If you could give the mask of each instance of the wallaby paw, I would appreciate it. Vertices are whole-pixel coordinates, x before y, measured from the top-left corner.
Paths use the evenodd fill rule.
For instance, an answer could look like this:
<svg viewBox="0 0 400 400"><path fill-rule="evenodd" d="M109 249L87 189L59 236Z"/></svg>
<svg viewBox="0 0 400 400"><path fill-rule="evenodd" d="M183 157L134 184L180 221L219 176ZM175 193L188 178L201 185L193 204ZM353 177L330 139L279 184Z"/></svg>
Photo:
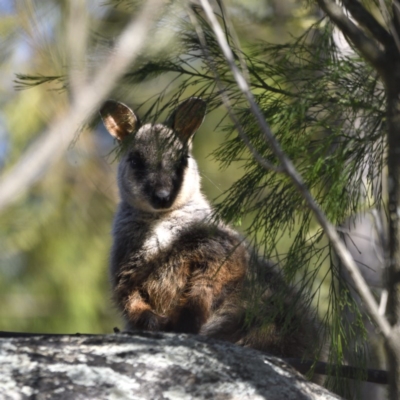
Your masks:
<svg viewBox="0 0 400 400"><path fill-rule="evenodd" d="M164 329L168 322L168 318L159 315L150 310L146 310L141 313L134 323L135 328L144 330L153 331L159 331Z"/></svg>

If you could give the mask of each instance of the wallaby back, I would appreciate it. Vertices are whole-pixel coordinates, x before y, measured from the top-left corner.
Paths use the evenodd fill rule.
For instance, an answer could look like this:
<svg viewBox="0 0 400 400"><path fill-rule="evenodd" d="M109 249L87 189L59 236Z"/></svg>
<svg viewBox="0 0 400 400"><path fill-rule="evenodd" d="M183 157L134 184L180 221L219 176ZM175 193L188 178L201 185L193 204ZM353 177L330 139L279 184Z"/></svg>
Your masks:
<svg viewBox="0 0 400 400"><path fill-rule="evenodd" d="M121 199L114 221L110 269L114 298L124 317L128 329L140 329L198 333L230 341L282 356L311 356L318 348L317 332L312 318L298 295L287 285L273 266L251 254L239 234L223 223L212 218L212 209L200 191L200 180L197 165L191 154L191 142L205 115L206 105L200 98L190 98L178 106L165 125L157 124L140 126L139 118L124 104L112 101L106 102L100 112L106 128L120 143L123 149L118 171L118 182ZM249 262L254 262L263 273L255 276ZM248 319L249 307L259 310L254 318Z"/></svg>

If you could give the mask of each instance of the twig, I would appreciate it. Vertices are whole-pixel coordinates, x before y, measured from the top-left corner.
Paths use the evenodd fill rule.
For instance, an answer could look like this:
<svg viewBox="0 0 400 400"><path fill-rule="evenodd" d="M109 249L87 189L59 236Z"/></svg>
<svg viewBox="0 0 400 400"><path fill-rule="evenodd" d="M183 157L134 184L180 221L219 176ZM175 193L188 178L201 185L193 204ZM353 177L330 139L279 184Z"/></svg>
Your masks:
<svg viewBox="0 0 400 400"><path fill-rule="evenodd" d="M311 370L316 374L326 375L334 373L343 378L360 380L366 382L381 384L388 384L388 372L384 370L368 369L366 370L351 366L339 366L333 365L320 361L315 362L311 360L305 360L293 358L283 358L283 360L289 364L299 372L305 375ZM366 373L365 377L362 376Z"/></svg>
<svg viewBox="0 0 400 400"><path fill-rule="evenodd" d="M231 38L232 38L234 46L238 50L237 54L239 61L242 73L247 82L250 82L250 76L244 55L241 49L239 38L230 19L228 15L228 10L225 6L222 0L216 0L217 3L221 11L222 15L223 21L226 25L226 31L229 32Z"/></svg>
<svg viewBox="0 0 400 400"><path fill-rule="evenodd" d="M329 0L317 0L322 9L339 28L351 41L359 52L373 65L378 69L381 69L384 62L384 52L380 49L375 41L367 36L364 32L347 17L340 6L333 1Z"/></svg>
<svg viewBox="0 0 400 400"><path fill-rule="evenodd" d="M222 30L213 12L208 0L199 0L215 34L220 47L225 57L234 76L239 88L245 96L250 106L252 112L256 118L260 128L286 172L312 211L331 242L333 247L353 280L360 296L363 300L371 317L381 331L385 338L389 338L391 331L390 325L386 318L380 315L378 305L350 253L343 242L340 238L334 226L328 220L306 186L302 178L295 168L291 161L282 150L279 143L272 133L259 108L254 99L249 87L234 62L233 54L226 40Z"/></svg>
<svg viewBox="0 0 400 400"><path fill-rule="evenodd" d="M343 3L346 8L351 14L354 19L362 26L369 30L375 39L385 46L389 46L393 44L393 39L391 35L387 32L385 28L381 26L372 14L366 9L362 3L357 0L344 0Z"/></svg>
<svg viewBox="0 0 400 400"><path fill-rule="evenodd" d="M381 9L381 13L385 21L389 28L392 35L398 51L400 52L400 39L391 17L387 8L384 0L379 0L380 7Z"/></svg>
<svg viewBox="0 0 400 400"><path fill-rule="evenodd" d="M204 34L198 21L192 10L188 6L188 13L192 23L195 28L198 37L206 57L209 62L210 68L213 72L219 88L221 97L226 108L229 116L233 122L238 132L239 137L241 138L254 158L263 168L280 173L285 172L282 167L274 165L259 154L244 131L232 108L231 104L220 79L212 58L209 52Z"/></svg>
<svg viewBox="0 0 400 400"><path fill-rule="evenodd" d="M139 14L129 23L116 42L113 52L108 59L95 75L91 81L80 88L68 110L62 117L53 122L50 126L29 148L14 167L0 179L0 211L13 202L18 196L27 191L32 184L36 181L46 168L62 155L78 130L107 97L116 83L123 75L142 49L147 35L154 23L162 13L165 0L148 0Z"/></svg>

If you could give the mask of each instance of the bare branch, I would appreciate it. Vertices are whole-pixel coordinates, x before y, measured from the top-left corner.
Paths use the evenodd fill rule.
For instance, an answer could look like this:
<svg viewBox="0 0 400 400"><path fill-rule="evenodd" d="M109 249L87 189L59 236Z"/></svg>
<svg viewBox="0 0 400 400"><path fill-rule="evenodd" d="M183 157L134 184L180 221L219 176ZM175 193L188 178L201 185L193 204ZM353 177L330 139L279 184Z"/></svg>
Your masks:
<svg viewBox="0 0 400 400"><path fill-rule="evenodd" d="M250 82L250 77L246 62L242 52L240 42L237 34L229 17L228 10L225 6L222 0L216 0L219 7L222 13L222 17L223 21L226 25L226 31L230 32L230 37L232 38L235 48L239 50L237 54L242 72L247 82Z"/></svg>
<svg viewBox="0 0 400 400"><path fill-rule="evenodd" d="M225 91L225 89L221 81L220 77L214 64L214 61L209 53L205 37L202 29L190 7L188 7L188 13L192 23L195 28L196 32L205 55L216 79L220 92L221 97L229 115L237 130L239 136L243 141L256 161L265 169L271 170L279 173L284 172L283 168L279 166L276 166L260 155L244 131L232 108L231 103Z"/></svg>
<svg viewBox="0 0 400 400"><path fill-rule="evenodd" d="M350 253L343 242L340 238L335 228L328 220L306 186L302 178L295 168L293 164L283 151L270 129L253 97L249 87L235 64L232 52L226 40L222 30L213 12L208 0L200 0L203 9L216 36L217 40L233 74L238 86L246 98L262 132L285 170L324 230L332 245L353 280L359 294L364 302L371 317L381 331L385 338L389 338L391 334L391 327L386 318L380 315L378 305Z"/></svg>
<svg viewBox="0 0 400 400"><path fill-rule="evenodd" d="M107 97L116 83L123 75L138 55L152 26L162 13L165 0L148 0L141 11L128 25L116 42L113 53L95 75L91 81L80 88L67 112L51 124L49 128L33 143L14 167L0 179L0 210L4 209L20 195L28 190L48 166L61 156L68 147L71 141L78 130Z"/></svg>
<svg viewBox="0 0 400 400"><path fill-rule="evenodd" d="M392 37L387 31L384 27L382 27L372 14L357 0L344 0L343 3L352 16L359 24L365 28L372 34L375 39L385 46L392 46L394 42Z"/></svg>
<svg viewBox="0 0 400 400"><path fill-rule="evenodd" d="M386 313L388 298L388 291L389 290L383 289L381 294L379 307L379 311L380 315L385 315Z"/></svg>
<svg viewBox="0 0 400 400"><path fill-rule="evenodd" d="M381 13L387 25L390 29L390 32L392 35L398 51L400 52L400 39L396 29L394 25L393 19L391 17L385 2L384 0L379 0L379 2L381 9ZM397 3L393 3L393 10L396 10L396 6L398 7Z"/></svg>
<svg viewBox="0 0 400 400"><path fill-rule="evenodd" d="M350 379L360 379L361 381L380 384L388 384L388 372L384 370L368 369L365 371L356 367L345 365L344 366L338 365L332 365L328 363L320 361L296 359L297 358L284 358L283 360L300 372L305 375L311 370L316 374L328 375L333 371L341 377L344 377ZM366 372L365 378L361 378L364 372Z"/></svg>
<svg viewBox="0 0 400 400"><path fill-rule="evenodd" d="M368 61L378 69L380 69L384 58L384 53L373 39L370 38L346 16L341 7L332 1L330 0L317 0L321 8L346 36L349 38L356 48L362 55Z"/></svg>

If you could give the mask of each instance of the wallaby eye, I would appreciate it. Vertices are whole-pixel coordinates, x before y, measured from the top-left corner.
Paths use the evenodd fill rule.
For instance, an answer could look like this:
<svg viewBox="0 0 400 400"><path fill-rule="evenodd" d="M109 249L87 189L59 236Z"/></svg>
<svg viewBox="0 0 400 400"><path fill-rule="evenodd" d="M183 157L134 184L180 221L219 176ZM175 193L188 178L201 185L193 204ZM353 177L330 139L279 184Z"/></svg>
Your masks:
<svg viewBox="0 0 400 400"><path fill-rule="evenodd" d="M144 169L146 168L144 159L141 155L141 154L136 152L134 153L133 153L129 156L128 161L131 167L132 168L137 170Z"/></svg>

